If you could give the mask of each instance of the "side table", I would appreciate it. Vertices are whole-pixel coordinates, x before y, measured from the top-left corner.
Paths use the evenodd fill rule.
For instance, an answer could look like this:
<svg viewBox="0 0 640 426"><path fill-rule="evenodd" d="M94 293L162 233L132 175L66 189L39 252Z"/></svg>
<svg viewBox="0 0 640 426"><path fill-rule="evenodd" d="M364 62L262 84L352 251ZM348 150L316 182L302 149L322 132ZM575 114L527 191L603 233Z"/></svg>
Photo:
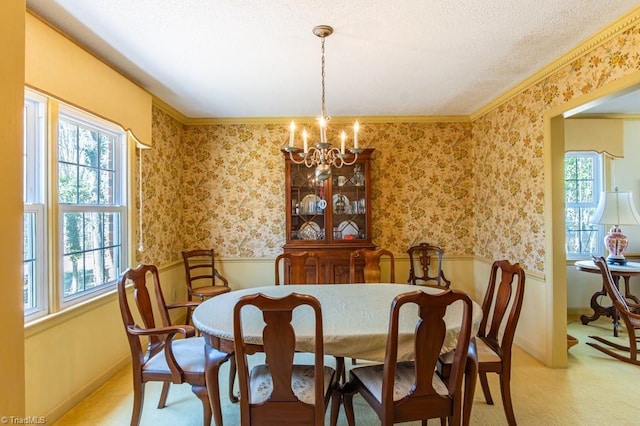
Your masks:
<svg viewBox="0 0 640 426"><path fill-rule="evenodd" d="M603 306L598 302L600 298L607 295L603 284L602 289L593 294L590 301L590 305L594 312L592 316L582 315L580 317L582 324L587 325L588 323L597 319L601 316L606 316L612 318L613 322L613 333L616 338L618 335L618 315L617 311L613 305ZM635 276L640 276L640 263L628 261L626 265L616 265L608 264L609 269L615 284L619 288L619 279L623 276L625 285L624 297L640 304L640 299L630 293L629 286L630 277ZM578 270L590 273L601 274L597 266L591 260L575 261L575 265Z"/></svg>

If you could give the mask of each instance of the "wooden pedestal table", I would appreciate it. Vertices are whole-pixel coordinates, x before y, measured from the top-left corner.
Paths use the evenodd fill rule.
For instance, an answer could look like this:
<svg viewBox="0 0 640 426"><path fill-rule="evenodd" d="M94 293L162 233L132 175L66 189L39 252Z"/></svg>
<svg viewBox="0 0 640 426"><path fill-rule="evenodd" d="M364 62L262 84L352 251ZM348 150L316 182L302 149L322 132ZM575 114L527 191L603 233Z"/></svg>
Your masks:
<svg viewBox="0 0 640 426"><path fill-rule="evenodd" d="M612 318L613 324L613 333L616 338L618 335L618 323L619 317L617 311L613 305L604 306L600 304L600 299L604 296L608 296L603 285L601 289L591 296L590 305L594 312L592 316L582 315L580 317L582 324L586 325L590 322L597 320L601 316L606 316ZM625 286L624 291L624 297L637 303L640 304L640 299L630 293L629 284L631 276L640 276L640 263L632 262L627 262L626 265L609 264L608 266L615 284L619 288L620 277L623 277ZM575 261L576 268L581 271L592 273L601 274L597 266L591 260Z"/></svg>

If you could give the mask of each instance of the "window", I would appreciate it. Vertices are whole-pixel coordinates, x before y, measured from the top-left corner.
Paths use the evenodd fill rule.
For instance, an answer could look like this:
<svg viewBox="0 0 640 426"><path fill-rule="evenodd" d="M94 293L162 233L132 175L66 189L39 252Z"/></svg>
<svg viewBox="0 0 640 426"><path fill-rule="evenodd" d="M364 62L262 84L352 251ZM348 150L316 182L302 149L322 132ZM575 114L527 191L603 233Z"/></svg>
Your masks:
<svg viewBox="0 0 640 426"><path fill-rule="evenodd" d="M24 311L26 317L36 318L46 313L47 295L45 284L47 280L45 260L46 234L45 229L46 223L44 199L45 153L45 136L46 98L33 93L25 100L23 124L24 143L23 148L23 193L24 209L23 232L23 275Z"/></svg>
<svg viewBox="0 0 640 426"><path fill-rule="evenodd" d="M56 129L57 140L47 144L44 129L46 99L28 90L25 102L25 163L24 268L25 294L24 298L25 318L30 320L92 298L107 291L113 290L126 262L128 252L127 219L126 138L124 132L117 126L72 107L50 100L57 107L50 109L60 112L48 120ZM50 161L52 171L46 169L47 145L51 146ZM54 244L46 244L45 235L51 236ZM52 220L46 221L45 212L50 212ZM53 200L49 206L44 200ZM47 253L47 247L54 253ZM46 194L47 187L52 193Z"/></svg>
<svg viewBox="0 0 640 426"><path fill-rule="evenodd" d="M578 153L566 153L565 158L565 215L566 253L568 258L586 258L604 251L603 243L604 233L603 226L589 223L596 209L603 186L603 174L602 155L592 152L580 152Z"/></svg>

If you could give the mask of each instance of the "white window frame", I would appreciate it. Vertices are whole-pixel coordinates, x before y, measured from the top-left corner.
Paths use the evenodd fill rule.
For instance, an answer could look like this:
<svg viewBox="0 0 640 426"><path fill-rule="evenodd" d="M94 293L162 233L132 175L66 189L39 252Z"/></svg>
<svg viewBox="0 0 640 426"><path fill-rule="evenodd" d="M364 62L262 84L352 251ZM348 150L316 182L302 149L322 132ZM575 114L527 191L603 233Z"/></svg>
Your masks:
<svg viewBox="0 0 640 426"><path fill-rule="evenodd" d="M594 162L594 170L593 187L594 199L591 203L579 202L573 202L571 203L567 201L567 195L565 192L565 217L567 208L597 208L601 194L604 189L605 177L605 173L604 156L596 152L566 152L564 157L585 158L591 158ZM604 243L603 243L605 232L603 225L595 225L594 229L596 233L595 237L597 244L595 252L591 253L585 253L569 252L567 245L566 257L570 260L590 259L592 255L597 255L604 252ZM567 238L568 230L565 222L565 238Z"/></svg>
<svg viewBox="0 0 640 426"><path fill-rule="evenodd" d="M27 89L25 93L24 120L23 189L24 215L33 214L35 233L33 240L34 275L33 276L32 291L33 307L25 307L25 321L32 321L45 315L49 312L48 305L48 274L46 250L48 241L46 232L47 216L45 200L46 189L45 184L45 177L47 173L47 166L46 157L47 151L46 136L47 98L37 93Z"/></svg>
<svg viewBox="0 0 640 426"><path fill-rule="evenodd" d="M127 134L120 126L25 87L24 166L24 214L34 214L35 237L33 242L36 247L34 255L35 265L33 292L34 308L24 309L25 324L62 311L67 308L89 301L107 293L115 292L118 279L124 269L128 266L131 240L129 226L130 212L129 152ZM116 146L113 159L116 172L113 184L113 202L109 204L67 204L59 202L58 185L59 172L58 155L58 127L61 119L66 120L95 129L114 138ZM82 292L64 297L64 245L63 220L67 212L118 213L119 251L116 270L112 280L107 283ZM82 252L94 250L82 247Z"/></svg>
<svg viewBox="0 0 640 426"><path fill-rule="evenodd" d="M58 285L58 301L60 308L65 308L88 300L105 293L115 290L118 278L127 264L129 240L128 234L127 177L127 149L126 145L127 141L126 135L119 126L75 108L61 103L57 123L62 119L84 126L90 127L114 137L119 149L115 149L114 165L116 170L114 186L114 205L96 205L70 204L60 203L57 192L55 198L58 210L58 260L59 264ZM120 270L114 280L90 290L86 290L79 294L64 297L64 272L63 261L64 255L63 220L65 213L77 213L75 212L96 213L119 213L120 252L119 261ZM58 170L58 141L55 141L56 150L55 157L56 170ZM58 183L56 178L56 188Z"/></svg>

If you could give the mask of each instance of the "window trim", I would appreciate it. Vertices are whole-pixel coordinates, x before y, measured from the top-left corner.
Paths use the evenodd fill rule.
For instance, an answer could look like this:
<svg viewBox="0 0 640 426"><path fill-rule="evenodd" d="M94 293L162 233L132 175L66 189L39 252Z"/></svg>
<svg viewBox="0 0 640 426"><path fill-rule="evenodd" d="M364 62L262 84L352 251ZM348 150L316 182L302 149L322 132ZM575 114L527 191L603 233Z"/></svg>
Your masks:
<svg viewBox="0 0 640 426"><path fill-rule="evenodd" d="M592 208L597 208L601 194L605 189L606 176L605 172L606 168L605 162L607 157L600 153L592 151L566 151L564 158L571 157L591 158L595 160L594 163L594 194L595 198L594 203L567 203L566 192L564 197L565 207L565 218L567 208L571 207L578 208L584 208L588 205L593 204ZM597 253L593 254L603 253L605 249L604 243L605 229L604 225L597 225L596 228ZM579 260L590 259L592 254L583 254L565 251L567 260ZM565 239L567 238L567 225L565 221L564 229Z"/></svg>
<svg viewBox="0 0 640 426"><path fill-rule="evenodd" d="M56 148L52 157L53 167L56 171L54 190L55 196L51 198L57 210L57 225L58 247L55 256L58 268L56 284L57 302L59 309L64 309L92 299L116 289L119 273L116 279L94 289L84 291L80 294L65 297L63 288L64 282L64 268L62 264L64 249L63 217L65 212L116 212L120 214L119 230L120 234L120 261L121 273L125 268L128 261L128 250L131 238L128 225L129 213L127 184L129 164L127 160L127 136L120 126L85 112L75 107L60 103L56 121L56 125L61 119L84 126L95 128L114 137L119 149L114 149L114 169L119 169L120 173L116 173L116 180L114 184L117 194L114 194L114 205L84 204L70 204L60 203L57 188L59 175L57 177L58 163L58 143L57 126L55 140L52 140Z"/></svg>
<svg viewBox="0 0 640 426"><path fill-rule="evenodd" d="M132 257L135 234L133 229L135 200L133 196L132 178L135 174L135 168L132 162L132 156L135 147L131 144L136 141L120 126L91 113L67 104L29 88L25 88L25 106L28 100L40 103L43 107L41 120L43 124L41 155L40 161L43 165L34 170L39 173L42 200L37 203L24 202L24 212L38 211L44 219L38 230L44 239L38 242L39 255L43 260L40 273L43 278L38 280L39 291L38 296L42 296L41 305L38 310L25 310L24 318L26 327L30 325L60 318L61 313L87 306L99 306L104 298L115 293L120 274L134 261ZM111 205L60 205L58 195L58 123L61 118L96 129L115 137L116 148L113 159L117 172L113 185L118 194ZM64 212L76 209L97 212L117 212L119 216L119 271L111 282L98 288L64 298L64 269L63 265L64 243L64 236L62 232Z"/></svg>
<svg viewBox="0 0 640 426"><path fill-rule="evenodd" d="M47 134L47 120L48 106L46 97L29 89L25 89L24 145L23 160L23 214L35 213L35 237L33 242L35 246L34 255L36 259L35 276L33 286L35 306L24 311L25 322L32 321L47 315L50 311L49 303L50 299L49 274L47 251L48 241L48 215L46 205L46 178L48 171L46 158L48 153ZM25 186L24 180L31 184L31 187ZM27 155L29 148L32 155Z"/></svg>

